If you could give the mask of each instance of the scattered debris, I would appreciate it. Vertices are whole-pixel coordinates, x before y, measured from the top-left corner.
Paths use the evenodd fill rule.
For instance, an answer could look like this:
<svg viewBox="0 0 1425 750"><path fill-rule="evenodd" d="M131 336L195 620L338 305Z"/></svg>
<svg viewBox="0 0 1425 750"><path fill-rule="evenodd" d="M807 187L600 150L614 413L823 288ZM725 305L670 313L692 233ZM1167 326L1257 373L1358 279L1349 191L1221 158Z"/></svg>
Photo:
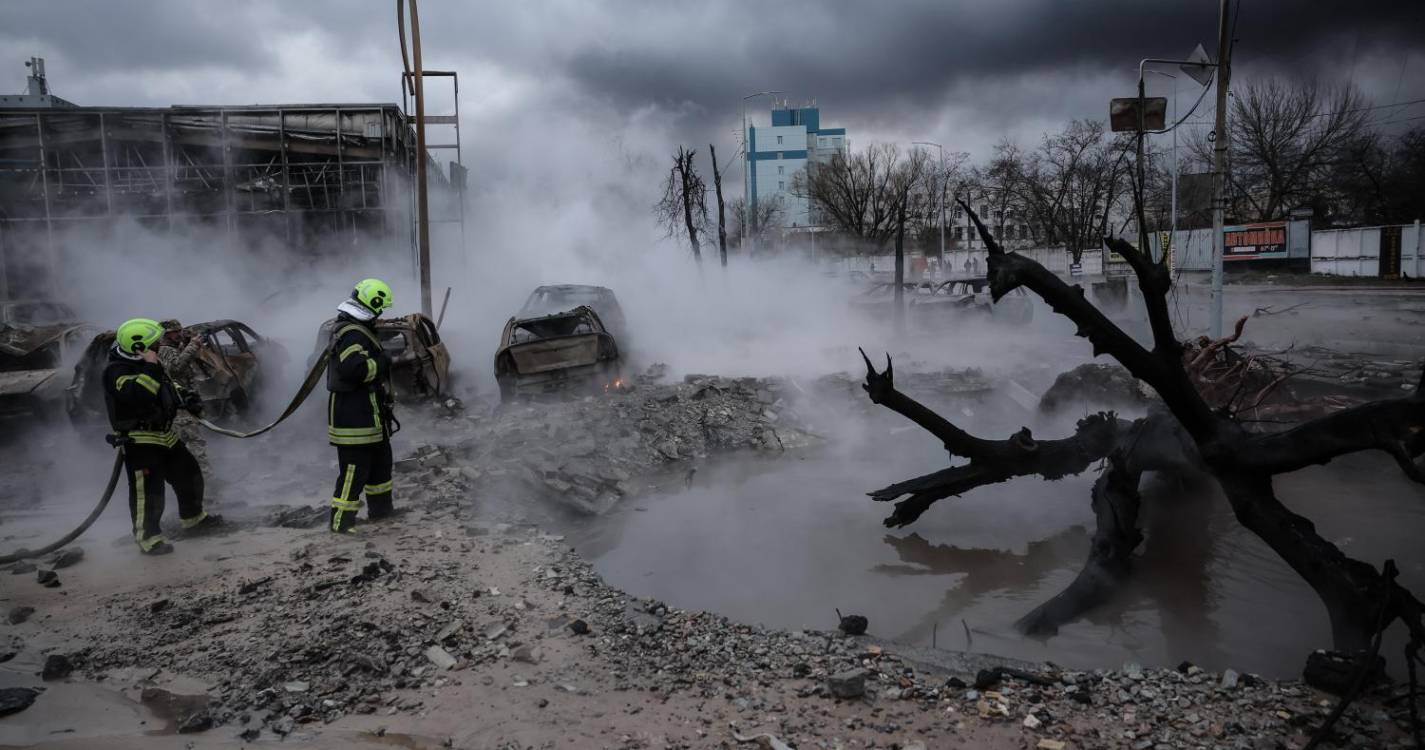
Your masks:
<svg viewBox="0 0 1425 750"><path fill-rule="evenodd" d="M29 707L39 694L38 690L21 687L13 687L9 688L0 688L0 717L16 713Z"/></svg>
<svg viewBox="0 0 1425 750"><path fill-rule="evenodd" d="M440 646L436 645L427 648L424 653L425 657L438 669L443 670L450 670L456 666L458 662L450 653Z"/></svg>
<svg viewBox="0 0 1425 750"><path fill-rule="evenodd" d="M70 547L61 550L53 555L48 563L52 569L61 569L69 567L78 563L84 558L84 549L77 547Z"/></svg>
<svg viewBox="0 0 1425 750"><path fill-rule="evenodd" d="M21 605L13 607L8 611L7 618L9 624L16 625L24 623L35 611L34 607Z"/></svg>
<svg viewBox="0 0 1425 750"><path fill-rule="evenodd" d="M836 612L839 619L838 629L843 633L849 636L857 636L864 635L867 630L869 622L865 616L857 615L842 615L838 608Z"/></svg>
<svg viewBox="0 0 1425 750"><path fill-rule="evenodd" d="M74 670L74 665L67 656L60 654L50 654L45 660L41 674L42 679L47 681L63 679L69 676Z"/></svg>
<svg viewBox="0 0 1425 750"><path fill-rule="evenodd" d="M852 669L832 675L827 680L827 689L835 697L845 699L852 699L861 697L865 692L865 684L868 673L865 669Z"/></svg>

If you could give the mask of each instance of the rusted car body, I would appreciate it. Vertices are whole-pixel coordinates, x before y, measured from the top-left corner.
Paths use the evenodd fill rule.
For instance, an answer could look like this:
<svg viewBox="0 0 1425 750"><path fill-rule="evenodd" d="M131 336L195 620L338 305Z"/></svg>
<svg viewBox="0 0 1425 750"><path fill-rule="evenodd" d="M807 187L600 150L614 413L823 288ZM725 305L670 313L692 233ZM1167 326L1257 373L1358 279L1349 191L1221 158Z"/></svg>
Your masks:
<svg viewBox="0 0 1425 750"><path fill-rule="evenodd" d="M89 338L98 330L98 326L77 322L75 312L61 303L39 301L0 301L0 416L16 416L46 412L50 407L59 408L63 405L65 380L60 371L77 359Z"/></svg>
<svg viewBox="0 0 1425 750"><path fill-rule="evenodd" d="M597 393L619 382L621 357L618 343L595 310L586 304L569 310L531 317L511 317L503 331L494 364L502 399L506 401L582 387Z"/></svg>
<svg viewBox="0 0 1425 750"><path fill-rule="evenodd" d="M206 415L213 416L238 415L247 414L264 385L286 361L285 351L276 343L261 336L243 322L230 320L220 320L183 327L185 334L199 337L203 341L193 364L192 388L202 399ZM67 390L68 409L71 417L77 419L97 417L105 414L101 380L114 340L114 331L107 331L94 337L75 366L73 379Z"/></svg>
<svg viewBox="0 0 1425 750"><path fill-rule="evenodd" d="M412 313L404 316L377 319L375 326L383 349L392 362L391 382L397 398L407 400L433 399L451 394L451 362L449 353L433 321L421 313ZM328 346L337 321L333 319L323 323L320 330L313 359Z"/></svg>

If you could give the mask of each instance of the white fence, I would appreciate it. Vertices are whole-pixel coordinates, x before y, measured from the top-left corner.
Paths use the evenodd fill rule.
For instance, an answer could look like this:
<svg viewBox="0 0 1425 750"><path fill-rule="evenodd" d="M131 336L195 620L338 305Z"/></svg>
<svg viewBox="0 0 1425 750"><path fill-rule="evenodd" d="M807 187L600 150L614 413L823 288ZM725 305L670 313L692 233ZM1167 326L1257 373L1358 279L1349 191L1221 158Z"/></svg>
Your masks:
<svg viewBox="0 0 1425 750"><path fill-rule="evenodd" d="M936 270L933 255L927 256L928 274L934 278L946 278L970 275L983 276L987 271L987 252L983 250L947 250L945 254L945 268ZM854 271L881 274L893 273L896 258L892 255L858 256L837 259L828 263L828 267L843 273ZM1071 255L1063 248L1014 248L1013 250L1038 262L1054 273L1065 276L1070 276ZM1081 275L1098 275L1103 273L1103 253L1097 249L1085 251L1082 258ZM917 278L915 271L918 256L906 256L906 278Z"/></svg>
<svg viewBox="0 0 1425 750"><path fill-rule="evenodd" d="M1369 227L1335 230L1319 230L1311 233L1311 273L1328 275L1376 277L1381 275L1381 235L1395 226L1400 226L1400 274L1412 278L1425 278L1425 249L1422 245L1422 224L1418 221L1411 225L1394 225L1390 227Z"/></svg>

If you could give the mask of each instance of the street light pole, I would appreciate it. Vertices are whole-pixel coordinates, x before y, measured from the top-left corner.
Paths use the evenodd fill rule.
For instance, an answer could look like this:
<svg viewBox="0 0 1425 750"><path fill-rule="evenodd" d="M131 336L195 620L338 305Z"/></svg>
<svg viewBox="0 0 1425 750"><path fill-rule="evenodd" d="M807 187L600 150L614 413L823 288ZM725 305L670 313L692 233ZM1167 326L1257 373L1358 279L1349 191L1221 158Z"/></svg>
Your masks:
<svg viewBox="0 0 1425 750"><path fill-rule="evenodd" d="M938 179L940 196L939 205L939 243L938 266L944 274L945 252L945 187L944 183L945 177L945 165L942 145L938 143L925 141L916 141L911 145L935 146L939 154L939 171Z"/></svg>
<svg viewBox="0 0 1425 750"><path fill-rule="evenodd" d="M1171 229L1169 248L1160 247L1160 252L1166 254L1171 247L1176 244L1177 218L1177 199L1179 163L1178 159L1176 125L1172 128L1173 140L1172 149L1173 169L1171 175L1170 219ZM1178 76L1158 70L1149 70L1149 72L1168 77L1173 79L1173 122L1177 124L1177 86Z"/></svg>

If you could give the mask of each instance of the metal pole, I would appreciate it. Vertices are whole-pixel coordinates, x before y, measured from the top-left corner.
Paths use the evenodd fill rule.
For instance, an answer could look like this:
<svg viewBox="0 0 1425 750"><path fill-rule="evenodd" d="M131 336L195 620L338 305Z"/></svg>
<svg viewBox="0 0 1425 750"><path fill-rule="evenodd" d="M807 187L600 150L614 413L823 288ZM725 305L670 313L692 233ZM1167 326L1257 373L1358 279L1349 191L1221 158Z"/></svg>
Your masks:
<svg viewBox="0 0 1425 750"><path fill-rule="evenodd" d="M1214 145L1213 257L1210 311L1210 336L1215 339L1222 337L1223 295L1223 268L1227 157L1228 153L1228 135L1226 123L1230 77L1230 62L1231 44L1228 26L1228 0L1220 0L1218 60Z"/></svg>
<svg viewBox="0 0 1425 750"><path fill-rule="evenodd" d="M1170 251L1175 252L1177 224L1177 199L1179 166L1177 146L1178 142L1176 131L1176 125L1173 129L1173 166L1171 186L1170 211L1171 216L1169 246L1164 250L1165 254ZM1171 76L1174 82L1173 109L1173 121L1177 124L1177 76ZM1169 266L1173 265L1170 260Z"/></svg>
<svg viewBox="0 0 1425 750"><path fill-rule="evenodd" d="M1172 158L1173 168L1171 174L1170 223L1170 237L1168 247L1160 246L1160 254L1166 257L1168 251L1176 242L1177 220L1177 191L1179 164L1178 160L1176 127L1177 119L1177 76L1172 74L1157 70L1148 70L1148 72L1171 78L1173 82L1173 95L1172 136L1173 140L1172 151Z"/></svg>
<svg viewBox="0 0 1425 750"><path fill-rule="evenodd" d="M1146 199L1145 171L1144 162L1144 141L1146 136L1145 107L1145 78L1143 72L1143 66L1140 62L1138 84L1138 121L1136 145L1136 169L1137 175L1136 200L1138 204L1136 212L1139 226L1139 251L1151 259L1151 251L1148 244L1148 231L1144 223L1144 219L1146 212L1142 204Z"/></svg>
<svg viewBox="0 0 1425 750"><path fill-rule="evenodd" d="M409 0L411 26L416 117L417 153L416 176L417 186L419 274L422 313L429 318L433 312L431 289L431 266L427 184L427 158L424 114L425 108L423 85L423 73L417 1Z"/></svg>
<svg viewBox="0 0 1425 750"><path fill-rule="evenodd" d="M943 146L937 145L939 156L939 163L940 171L938 177L940 192L939 233L939 249L938 266L944 275L945 251L945 165L943 154Z"/></svg>
<svg viewBox="0 0 1425 750"><path fill-rule="evenodd" d="M58 265L54 257L53 224L48 175L48 158L44 131L43 116L39 113L35 113L35 120L44 213L45 229L45 251L47 270L47 284L52 296L56 296L57 285L56 276Z"/></svg>
<svg viewBox="0 0 1425 750"><path fill-rule="evenodd" d="M945 259L945 205L946 201L944 161L942 145L934 142L918 141L911 145L932 145L937 147L940 171L938 181L940 185L939 218L939 253L938 262L943 274Z"/></svg>

